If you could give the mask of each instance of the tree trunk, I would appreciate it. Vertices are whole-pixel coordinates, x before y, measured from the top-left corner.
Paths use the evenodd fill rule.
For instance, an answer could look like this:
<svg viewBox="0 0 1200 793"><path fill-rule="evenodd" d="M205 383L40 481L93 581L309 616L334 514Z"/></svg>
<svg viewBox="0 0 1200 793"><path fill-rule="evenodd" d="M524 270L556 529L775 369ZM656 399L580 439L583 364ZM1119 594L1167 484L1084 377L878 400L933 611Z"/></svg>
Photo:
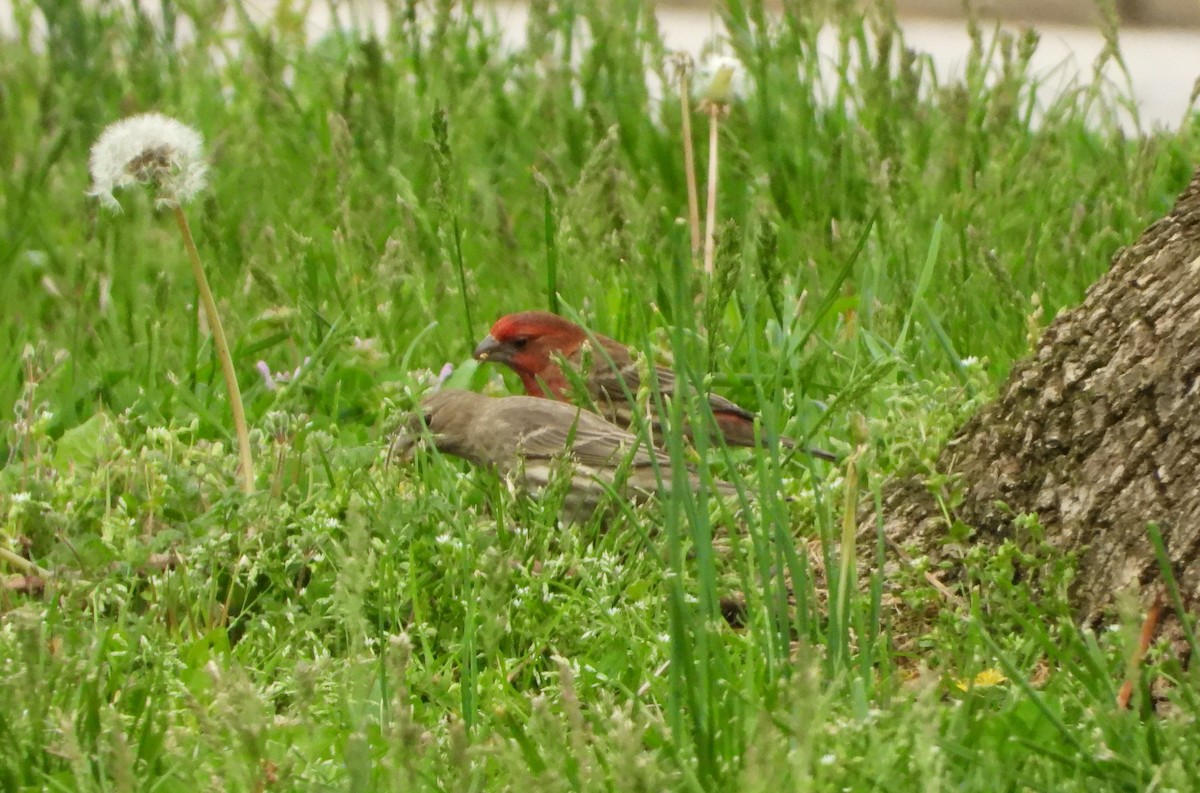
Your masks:
<svg viewBox="0 0 1200 793"><path fill-rule="evenodd" d="M1119 591L1133 589L1148 601L1162 576L1146 526L1158 522L1186 610L1195 612L1200 600L1200 243L1200 169L1167 216L1148 227L1135 244L1116 253L1110 271L1090 289L1082 305L1059 316L1044 333L1033 358L1016 365L999 398L966 423L943 451L936 466L962 498L951 514L974 529L970 543L996 543L1012 535L1014 514L1036 513L1051 545L1078 554L1078 575L1069 594L1080 618L1097 621ZM883 502L884 531L893 544L939 560L953 558L954 546L947 543L947 521L923 479L914 477L891 483ZM876 525L873 514L860 523L865 532Z"/></svg>

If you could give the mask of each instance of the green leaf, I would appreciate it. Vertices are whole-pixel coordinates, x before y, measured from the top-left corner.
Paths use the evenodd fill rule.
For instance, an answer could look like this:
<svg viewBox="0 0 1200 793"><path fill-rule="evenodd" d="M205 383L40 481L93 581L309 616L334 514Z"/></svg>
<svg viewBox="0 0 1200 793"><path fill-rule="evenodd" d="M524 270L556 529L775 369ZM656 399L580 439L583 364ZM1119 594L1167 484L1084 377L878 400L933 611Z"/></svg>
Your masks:
<svg viewBox="0 0 1200 793"><path fill-rule="evenodd" d="M121 442L115 423L106 413L100 412L83 423L64 432L57 444L55 455L55 464L60 470L75 466L93 466L102 459L107 457Z"/></svg>

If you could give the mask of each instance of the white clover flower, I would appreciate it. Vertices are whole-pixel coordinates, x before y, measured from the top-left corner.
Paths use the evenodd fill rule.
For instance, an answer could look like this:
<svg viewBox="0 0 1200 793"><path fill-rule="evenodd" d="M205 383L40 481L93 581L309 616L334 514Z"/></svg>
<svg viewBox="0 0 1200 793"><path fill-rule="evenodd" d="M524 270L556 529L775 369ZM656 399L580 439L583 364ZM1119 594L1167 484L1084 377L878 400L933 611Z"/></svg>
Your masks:
<svg viewBox="0 0 1200 793"><path fill-rule="evenodd" d="M88 165L94 183L87 194L96 197L108 208L119 211L121 206L113 195L114 190L136 184L152 184L157 188L156 205L163 207L177 207L187 202L205 187L206 164L203 157L203 139L199 132L174 119L158 113L148 113L127 118L109 125L101 134L92 148Z"/></svg>

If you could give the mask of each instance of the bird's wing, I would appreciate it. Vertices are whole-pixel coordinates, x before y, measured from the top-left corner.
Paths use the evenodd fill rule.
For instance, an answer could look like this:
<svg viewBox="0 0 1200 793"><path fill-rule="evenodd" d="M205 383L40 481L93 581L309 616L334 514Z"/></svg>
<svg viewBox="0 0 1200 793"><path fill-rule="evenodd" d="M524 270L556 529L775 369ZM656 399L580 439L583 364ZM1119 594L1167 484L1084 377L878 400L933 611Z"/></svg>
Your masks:
<svg viewBox="0 0 1200 793"><path fill-rule="evenodd" d="M743 419L753 422L757 418L756 414L740 406L728 399L715 393L710 393L708 396L709 405L714 414L731 414Z"/></svg>
<svg viewBox="0 0 1200 793"><path fill-rule="evenodd" d="M627 460L634 467L649 466L655 458L660 465L670 466L670 458L656 450L649 450L639 443L636 436L593 413L562 403L538 399L538 404L530 406L516 405L518 409L537 409L536 419L527 421L523 416L517 425L526 428L520 435L518 454L527 459L558 457L568 450L581 464L589 466L615 466Z"/></svg>
<svg viewBox="0 0 1200 793"><path fill-rule="evenodd" d="M591 382L593 386L593 398L605 400L612 403L618 403L625 400L623 385L635 396L641 383L637 364L627 358L623 363L614 357L613 362L616 366L609 365L606 360L597 360L593 367ZM755 414L723 396L710 392L707 396L710 408L714 414L730 414L752 422L757 418ZM676 376L673 370L665 366L657 365L653 369L658 388L664 399L669 399L674 395L676 386Z"/></svg>

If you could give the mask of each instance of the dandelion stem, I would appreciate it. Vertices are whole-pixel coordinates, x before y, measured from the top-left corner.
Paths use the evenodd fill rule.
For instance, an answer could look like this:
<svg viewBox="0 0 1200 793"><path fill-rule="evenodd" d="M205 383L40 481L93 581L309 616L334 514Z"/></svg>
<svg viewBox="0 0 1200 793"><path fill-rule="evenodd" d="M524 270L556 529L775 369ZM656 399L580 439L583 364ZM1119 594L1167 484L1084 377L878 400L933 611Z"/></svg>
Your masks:
<svg viewBox="0 0 1200 793"><path fill-rule="evenodd" d="M211 291L187 220L181 206L176 205L174 212L194 273L207 320L213 335L214 345L220 362L228 393L238 442L241 463L242 489L247 494L254 493L254 472L247 425L241 396L231 355L213 296Z"/></svg>
<svg viewBox="0 0 1200 793"><path fill-rule="evenodd" d="M681 67L679 71L679 86L682 117L682 133L688 205L688 217L691 236L691 253L693 262L699 258L702 243L697 182L695 171L695 155L692 135L690 97L687 69Z"/></svg>
<svg viewBox="0 0 1200 793"><path fill-rule="evenodd" d="M718 149L719 133L719 121L722 108L717 102L708 102L707 107L710 118L709 154L704 252L704 265L705 273L711 276L714 270L715 250L715 231L718 175L719 171Z"/></svg>

